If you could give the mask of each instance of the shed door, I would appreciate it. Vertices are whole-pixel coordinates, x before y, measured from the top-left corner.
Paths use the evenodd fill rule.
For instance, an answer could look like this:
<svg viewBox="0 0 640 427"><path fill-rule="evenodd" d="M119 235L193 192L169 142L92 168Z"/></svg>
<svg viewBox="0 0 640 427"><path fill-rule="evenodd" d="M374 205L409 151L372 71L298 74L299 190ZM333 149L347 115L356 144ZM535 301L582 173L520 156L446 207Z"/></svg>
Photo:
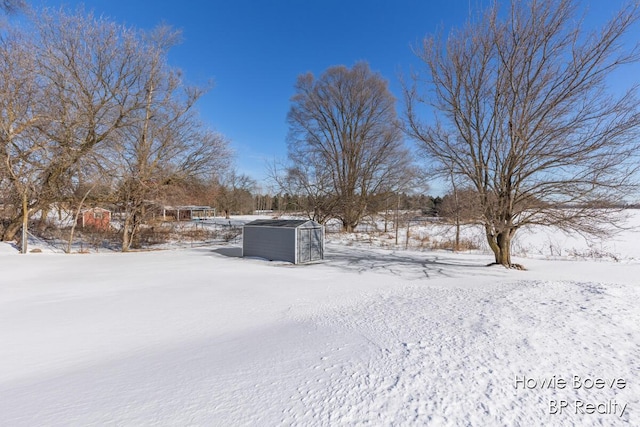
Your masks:
<svg viewBox="0 0 640 427"><path fill-rule="evenodd" d="M302 228L298 230L298 262L303 263L311 261L319 260L323 258L322 245L322 228Z"/></svg>
<svg viewBox="0 0 640 427"><path fill-rule="evenodd" d="M310 254L311 260L319 260L323 259L323 251L322 242L323 244L322 228L315 228L309 230L311 235L310 242Z"/></svg>

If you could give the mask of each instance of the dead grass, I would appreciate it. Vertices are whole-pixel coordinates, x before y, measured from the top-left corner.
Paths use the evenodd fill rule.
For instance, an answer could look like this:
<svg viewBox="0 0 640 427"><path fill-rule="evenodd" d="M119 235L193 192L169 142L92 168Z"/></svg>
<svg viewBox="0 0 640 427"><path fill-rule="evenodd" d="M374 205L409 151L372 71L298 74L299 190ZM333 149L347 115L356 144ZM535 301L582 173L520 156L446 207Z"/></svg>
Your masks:
<svg viewBox="0 0 640 427"><path fill-rule="evenodd" d="M455 240L451 239L452 240L440 240L428 242L428 248L436 250L455 250ZM475 243L471 240L467 239L460 239L457 251L464 251L477 250L481 248Z"/></svg>

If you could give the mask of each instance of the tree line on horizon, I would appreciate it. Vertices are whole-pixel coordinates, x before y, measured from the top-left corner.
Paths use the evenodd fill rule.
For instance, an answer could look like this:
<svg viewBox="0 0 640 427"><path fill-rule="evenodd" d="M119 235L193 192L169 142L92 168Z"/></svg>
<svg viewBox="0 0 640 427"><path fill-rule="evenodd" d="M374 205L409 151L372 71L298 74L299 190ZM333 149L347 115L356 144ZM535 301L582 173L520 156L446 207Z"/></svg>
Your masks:
<svg viewBox="0 0 640 427"><path fill-rule="evenodd" d="M296 210L321 223L338 218L344 231L352 232L366 215L399 206L400 195L424 199L429 179L449 183L448 193L436 211L457 223L472 222L482 226L497 263L512 268L510 243L518 229L535 224L605 237L620 219L611 212L624 204L637 188L640 113L636 85L614 93L607 84L615 71L640 59L639 45L625 47L624 38L638 24L639 4L630 1L599 30L585 30L580 24L577 0L496 2L449 33L429 35L414 50L423 65L403 82L403 111L399 116L386 79L363 62L330 67L317 77L309 72L298 77L288 116L288 161L269 166L275 194L288 195ZM73 13L43 9L31 15L27 24L8 25L0 30L0 192L3 207L2 240L12 240L36 212L43 219L54 202L75 209L97 202L117 205L122 217L122 251L130 249L148 219L149 203L215 205L226 216L266 202L253 179L234 170L228 141L199 120L194 106L208 88L186 85L179 70L167 65L168 52L179 40L179 33L166 25L147 32L123 26L80 10ZM7 0L1 5L7 12L26 7L21 0ZM415 151L408 149L406 139L415 142Z"/></svg>

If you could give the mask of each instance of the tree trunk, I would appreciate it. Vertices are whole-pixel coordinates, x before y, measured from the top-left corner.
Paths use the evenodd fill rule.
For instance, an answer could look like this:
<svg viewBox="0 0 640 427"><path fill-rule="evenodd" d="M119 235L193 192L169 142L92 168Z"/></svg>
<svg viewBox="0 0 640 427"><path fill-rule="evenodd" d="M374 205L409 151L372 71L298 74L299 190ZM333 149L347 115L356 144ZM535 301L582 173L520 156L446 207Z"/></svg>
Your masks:
<svg viewBox="0 0 640 427"><path fill-rule="evenodd" d="M507 267L512 267L510 247L511 245L511 234L508 230L497 235L497 245L500 251L496 255L496 262L503 265Z"/></svg>
<svg viewBox="0 0 640 427"><path fill-rule="evenodd" d="M410 228L411 222L410 218L407 222L406 232L405 249L408 249L410 237Z"/></svg>
<svg viewBox="0 0 640 427"><path fill-rule="evenodd" d="M459 251L460 237L460 208L457 187L453 173L453 171L450 171L450 175L453 189L453 193L455 206L455 223L456 231L455 235L454 252Z"/></svg>
<svg viewBox="0 0 640 427"><path fill-rule="evenodd" d="M142 242L139 234L141 228L140 227L142 223L142 218L140 214L133 214L133 219L131 225L131 230L129 236L129 248L140 249L142 246Z"/></svg>
<svg viewBox="0 0 640 427"><path fill-rule="evenodd" d="M397 247L398 243L398 238L399 220L400 200L400 193L398 193L397 198L397 202L396 206L394 223L395 233L395 244Z"/></svg>
<svg viewBox="0 0 640 427"><path fill-rule="evenodd" d="M74 236L75 229L77 224L80 213L79 208L74 217L74 218L69 235L69 238L67 244L67 249L65 253L70 254L72 250L72 244Z"/></svg>
<svg viewBox="0 0 640 427"><path fill-rule="evenodd" d="M130 249L131 243L130 238L131 240L131 235L130 231L131 223L132 220L130 215L127 214L123 226L122 248L122 252L126 252Z"/></svg>
<svg viewBox="0 0 640 427"><path fill-rule="evenodd" d="M72 249L72 245L75 229L78 222L79 216L81 213L82 207L86 199L95 185L87 191L79 203L77 207L76 213L71 227L67 248L67 253L70 254Z"/></svg>
<svg viewBox="0 0 640 427"><path fill-rule="evenodd" d="M45 231L47 227L48 223L48 218L50 211L50 206L49 206L42 208L40 211L40 217L38 223L38 232L41 233Z"/></svg>
<svg viewBox="0 0 640 427"><path fill-rule="evenodd" d="M385 203L384 222L384 232L387 233L388 231L388 219L389 203L389 199L387 198L385 198Z"/></svg>
<svg viewBox="0 0 640 427"><path fill-rule="evenodd" d="M21 251L22 255L27 253L28 241L28 224L29 216L27 194L24 192L22 202L22 234Z"/></svg>
<svg viewBox="0 0 640 427"><path fill-rule="evenodd" d="M342 231L350 233L354 232L359 223L360 219L359 215L352 212L345 212L340 219L342 222Z"/></svg>
<svg viewBox="0 0 640 427"><path fill-rule="evenodd" d="M3 234L2 239L4 241L10 241L14 240L16 236L22 225L23 218L21 214L19 217L14 217L6 228Z"/></svg>
<svg viewBox="0 0 640 427"><path fill-rule="evenodd" d="M455 233L454 252L455 252L459 251L460 247L460 220L458 215L456 213L455 229Z"/></svg>
<svg viewBox="0 0 640 427"><path fill-rule="evenodd" d="M486 232L488 243L494 254L496 264L502 265L508 268L521 268L521 266L514 265L511 261L511 242L512 238L515 233L515 229L508 229L498 233L494 233L490 230L486 228Z"/></svg>

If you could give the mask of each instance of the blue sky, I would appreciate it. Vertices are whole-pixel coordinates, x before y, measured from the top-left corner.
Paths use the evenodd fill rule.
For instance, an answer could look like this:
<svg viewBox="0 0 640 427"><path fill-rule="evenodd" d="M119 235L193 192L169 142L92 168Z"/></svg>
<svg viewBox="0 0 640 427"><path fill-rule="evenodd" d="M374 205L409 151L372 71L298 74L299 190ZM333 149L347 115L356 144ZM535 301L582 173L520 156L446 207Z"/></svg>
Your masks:
<svg viewBox="0 0 640 427"><path fill-rule="evenodd" d="M262 181L266 176L266 163L286 157L287 112L297 76L308 71L318 75L331 65L351 65L362 59L389 80L391 90L397 98L402 98L398 76L420 64L411 50L426 34L463 24L470 13L490 4L490 0L188 0L89 0L84 2L72 0L31 0L32 5L65 6L73 8L80 3L98 15L105 15L118 22L149 30L161 22L183 30L183 42L170 53L171 64L181 69L190 83L206 83L212 79L215 87L200 101L198 109L204 121L229 138L236 153L236 164L239 171ZM594 19L608 16L622 4L621 0L592 0L590 16Z"/></svg>

